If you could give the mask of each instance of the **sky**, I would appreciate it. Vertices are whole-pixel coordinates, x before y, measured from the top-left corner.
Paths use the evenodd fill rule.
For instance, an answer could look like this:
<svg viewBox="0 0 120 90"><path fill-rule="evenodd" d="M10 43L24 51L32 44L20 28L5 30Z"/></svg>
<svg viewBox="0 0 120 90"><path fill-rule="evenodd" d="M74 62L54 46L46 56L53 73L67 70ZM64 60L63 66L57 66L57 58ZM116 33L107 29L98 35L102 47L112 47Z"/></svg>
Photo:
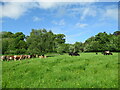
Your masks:
<svg viewBox="0 0 120 90"><path fill-rule="evenodd" d="M17 2L13 1L14 2L9 2L2 0L1 0L0 7L0 23L1 23L0 27L1 31L9 31L14 33L18 32L22 32L26 35L30 35L31 30L34 29L42 29L44 28L48 30L49 31L50 30L54 31L52 32L56 34L62 33L60 34L65 34L66 38L66 43L71 43L71 44L76 42L84 42L84 41L92 36L94 36L100 32L103 32L112 33L118 30L118 5L117 1L115 2L96 2L95 0L91 0L91 2L89 2L86 0L86 2L62 2L55 2L55 0L52 0L52 2L44 2L43 0L27 2L26 0L22 0L21 2ZM63 0L65 1L67 0Z"/></svg>

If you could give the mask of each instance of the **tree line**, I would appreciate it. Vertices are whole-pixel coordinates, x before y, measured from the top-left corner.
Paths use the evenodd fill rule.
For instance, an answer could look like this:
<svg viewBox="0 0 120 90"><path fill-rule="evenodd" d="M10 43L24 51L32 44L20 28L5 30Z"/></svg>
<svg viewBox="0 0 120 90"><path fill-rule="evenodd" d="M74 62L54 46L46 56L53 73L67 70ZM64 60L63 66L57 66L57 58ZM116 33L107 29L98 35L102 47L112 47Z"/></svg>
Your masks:
<svg viewBox="0 0 120 90"><path fill-rule="evenodd" d="M26 36L21 32L14 33L10 32L6 32L4 31L0 33L2 37L2 54L36 54L40 55L48 53L59 53L59 54L71 52L101 52L107 50L114 52L119 52L120 50L120 31L116 31L112 34L108 34L105 32L101 32L96 35L89 38L84 42L76 42L73 44L66 44L65 41L65 35L63 34L54 34L51 30L47 31L46 29L42 29L36 30L37 29L32 29L29 36Z"/></svg>

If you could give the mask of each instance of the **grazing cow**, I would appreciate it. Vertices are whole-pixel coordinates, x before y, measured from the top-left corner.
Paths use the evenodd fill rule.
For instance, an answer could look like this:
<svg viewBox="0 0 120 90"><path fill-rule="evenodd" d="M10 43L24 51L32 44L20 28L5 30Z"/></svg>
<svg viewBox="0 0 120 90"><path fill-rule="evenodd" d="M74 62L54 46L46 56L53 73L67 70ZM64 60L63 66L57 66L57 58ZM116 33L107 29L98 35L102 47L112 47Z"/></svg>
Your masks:
<svg viewBox="0 0 120 90"><path fill-rule="evenodd" d="M25 59L27 57L24 55L20 55L20 59Z"/></svg>
<svg viewBox="0 0 120 90"><path fill-rule="evenodd" d="M39 56L39 58L44 58L44 56Z"/></svg>
<svg viewBox="0 0 120 90"><path fill-rule="evenodd" d="M42 55L40 56L38 57L40 58L46 58L46 56Z"/></svg>
<svg viewBox="0 0 120 90"><path fill-rule="evenodd" d="M1 61L5 61L7 58L7 56L1 56Z"/></svg>
<svg viewBox="0 0 120 90"><path fill-rule="evenodd" d="M21 60L22 58L22 56L20 55L14 55L14 60L16 61L17 60Z"/></svg>
<svg viewBox="0 0 120 90"><path fill-rule="evenodd" d="M32 58L35 58L37 56L34 54L33 53Z"/></svg>
<svg viewBox="0 0 120 90"><path fill-rule="evenodd" d="M32 55L27 55L28 59L32 58Z"/></svg>
<svg viewBox="0 0 120 90"><path fill-rule="evenodd" d="M5 58L7 58L7 61L14 60L14 56L13 55L9 55Z"/></svg>
<svg viewBox="0 0 120 90"><path fill-rule="evenodd" d="M105 51L104 50L103 55L114 55L109 51Z"/></svg>
<svg viewBox="0 0 120 90"><path fill-rule="evenodd" d="M69 55L74 56L81 56L79 54L75 52L76 53L70 52Z"/></svg>
<svg viewBox="0 0 120 90"><path fill-rule="evenodd" d="M28 55L24 55L24 58L27 59L28 57Z"/></svg>

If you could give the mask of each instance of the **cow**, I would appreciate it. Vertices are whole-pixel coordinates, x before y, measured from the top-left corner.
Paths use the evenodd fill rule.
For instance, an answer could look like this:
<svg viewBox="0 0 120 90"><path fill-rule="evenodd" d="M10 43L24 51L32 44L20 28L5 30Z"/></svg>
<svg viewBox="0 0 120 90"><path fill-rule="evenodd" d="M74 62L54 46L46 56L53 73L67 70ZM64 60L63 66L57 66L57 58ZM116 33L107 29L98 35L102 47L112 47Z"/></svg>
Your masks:
<svg viewBox="0 0 120 90"><path fill-rule="evenodd" d="M39 56L39 58L44 58L44 56Z"/></svg>
<svg viewBox="0 0 120 90"><path fill-rule="evenodd" d="M1 56L1 61L3 61L7 60L7 56Z"/></svg>
<svg viewBox="0 0 120 90"><path fill-rule="evenodd" d="M69 55L74 56L81 56L79 54L75 52L76 53L70 52Z"/></svg>
<svg viewBox="0 0 120 90"><path fill-rule="evenodd" d="M98 55L98 52L96 52L96 55Z"/></svg>
<svg viewBox="0 0 120 90"><path fill-rule="evenodd" d="M106 55L114 55L109 51L105 51L101 54Z"/></svg>
<svg viewBox="0 0 120 90"><path fill-rule="evenodd" d="M37 56L34 54L33 53L32 58L35 58Z"/></svg>
<svg viewBox="0 0 120 90"><path fill-rule="evenodd" d="M28 57L28 55L24 55L24 59L27 59Z"/></svg>
<svg viewBox="0 0 120 90"><path fill-rule="evenodd" d="M32 58L32 55L27 55L28 59Z"/></svg>
<svg viewBox="0 0 120 90"><path fill-rule="evenodd" d="M25 59L26 57L26 55L20 55L20 59Z"/></svg>
<svg viewBox="0 0 120 90"><path fill-rule="evenodd" d="M14 61L19 60L23 59L22 58L22 56L20 55L14 55Z"/></svg>
<svg viewBox="0 0 120 90"><path fill-rule="evenodd" d="M42 55L40 56L38 57L40 58L48 58L46 56Z"/></svg>
<svg viewBox="0 0 120 90"><path fill-rule="evenodd" d="M14 60L14 55L9 55L6 57L7 61Z"/></svg>

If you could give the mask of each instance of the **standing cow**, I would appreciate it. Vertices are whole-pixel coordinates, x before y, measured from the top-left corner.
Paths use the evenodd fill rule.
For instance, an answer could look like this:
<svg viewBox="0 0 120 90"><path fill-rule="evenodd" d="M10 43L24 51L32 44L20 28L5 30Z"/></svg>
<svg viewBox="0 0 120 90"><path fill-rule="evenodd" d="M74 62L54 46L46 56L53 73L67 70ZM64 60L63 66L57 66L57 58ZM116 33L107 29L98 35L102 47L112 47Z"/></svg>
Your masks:
<svg viewBox="0 0 120 90"><path fill-rule="evenodd" d="M20 55L14 55L14 61L19 60L23 59L22 58L22 56Z"/></svg>
<svg viewBox="0 0 120 90"><path fill-rule="evenodd" d="M14 55L9 55L5 58L7 58L7 61L14 60Z"/></svg>
<svg viewBox="0 0 120 90"><path fill-rule="evenodd" d="M105 51L101 54L106 55L114 55L109 51Z"/></svg>
<svg viewBox="0 0 120 90"><path fill-rule="evenodd" d="M79 54L75 52L76 53L70 52L69 55L74 56L81 56Z"/></svg>
<svg viewBox="0 0 120 90"><path fill-rule="evenodd" d="M7 60L7 56L1 56L1 61L3 61Z"/></svg>

